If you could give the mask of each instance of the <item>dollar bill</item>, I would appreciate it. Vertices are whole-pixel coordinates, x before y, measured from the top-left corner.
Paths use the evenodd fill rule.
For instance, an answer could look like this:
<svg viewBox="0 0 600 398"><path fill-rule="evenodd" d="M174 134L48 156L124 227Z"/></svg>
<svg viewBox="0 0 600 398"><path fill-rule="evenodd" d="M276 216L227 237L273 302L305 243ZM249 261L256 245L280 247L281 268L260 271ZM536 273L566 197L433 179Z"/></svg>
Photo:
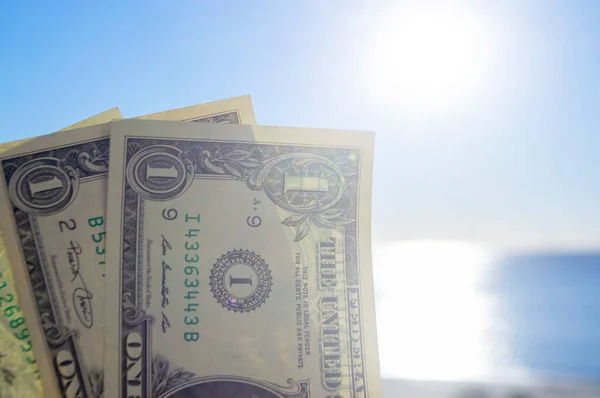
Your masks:
<svg viewBox="0 0 600 398"><path fill-rule="evenodd" d="M105 362L105 389L109 397L203 397L220 398L381 397L380 387L370 252L370 203L374 136L370 133L235 125L198 125L128 120L112 126L109 180L108 233Z"/></svg>
<svg viewBox="0 0 600 398"><path fill-rule="evenodd" d="M37 327L29 326L46 396L87 397L101 396L103 392L104 290L106 226L107 178L109 146L109 123L70 131L60 132L36 139L0 156L0 163L3 171L0 186L0 221L19 284L23 311ZM239 113L237 108L232 108L226 100L212 106L211 112ZM244 109L245 114L252 113L252 109Z"/></svg>
<svg viewBox="0 0 600 398"><path fill-rule="evenodd" d="M173 121L183 121L203 123L236 124L256 124L251 97L247 95L245 96L235 97L228 100L228 109L224 110L222 106L222 101L218 101L160 112L137 117L136 119Z"/></svg>
<svg viewBox="0 0 600 398"><path fill-rule="evenodd" d="M60 131L72 130L78 128L93 126L99 124L122 119L121 113L118 107L115 107L96 115L59 130Z"/></svg>
<svg viewBox="0 0 600 398"><path fill-rule="evenodd" d="M0 397L37 397L41 395L41 388L38 369L33 351L26 320L21 322L25 319L21 310L12 272L12 267L8 257L3 235L0 229ZM62 129L66 130L105 122L122 118L118 108L114 108ZM28 139L0 144L0 153L7 151L25 143Z"/></svg>

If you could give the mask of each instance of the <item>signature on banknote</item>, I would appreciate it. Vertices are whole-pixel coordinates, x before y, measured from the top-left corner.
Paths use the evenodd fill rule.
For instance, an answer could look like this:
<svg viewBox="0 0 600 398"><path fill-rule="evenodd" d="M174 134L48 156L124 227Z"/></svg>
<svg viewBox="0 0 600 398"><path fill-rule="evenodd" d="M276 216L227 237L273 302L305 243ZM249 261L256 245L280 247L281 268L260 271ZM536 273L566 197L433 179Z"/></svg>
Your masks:
<svg viewBox="0 0 600 398"><path fill-rule="evenodd" d="M162 254L163 256L166 255L167 251L172 249L172 247L171 245L165 237L164 235L161 235L162 240L161 242Z"/></svg>
<svg viewBox="0 0 600 398"><path fill-rule="evenodd" d="M73 303L76 315L84 327L90 329L93 325L92 294L88 289L83 278L79 272L80 266L79 256L82 254L82 247L77 241L70 241L70 246L68 247L66 252L70 269L72 273L72 277L71 282L74 282L77 278L82 286L74 289L73 294Z"/></svg>
<svg viewBox="0 0 600 398"><path fill-rule="evenodd" d="M171 324L168 318L164 312L161 312L162 317L161 324L161 328L163 333L167 333L167 328L168 330L171 326Z"/></svg>
<svg viewBox="0 0 600 398"><path fill-rule="evenodd" d="M161 290L162 300L161 304L162 308L166 308L166 307L169 303L169 297L168 299L169 289L167 283L167 271L171 271L172 269L163 259L162 264L162 285Z"/></svg>

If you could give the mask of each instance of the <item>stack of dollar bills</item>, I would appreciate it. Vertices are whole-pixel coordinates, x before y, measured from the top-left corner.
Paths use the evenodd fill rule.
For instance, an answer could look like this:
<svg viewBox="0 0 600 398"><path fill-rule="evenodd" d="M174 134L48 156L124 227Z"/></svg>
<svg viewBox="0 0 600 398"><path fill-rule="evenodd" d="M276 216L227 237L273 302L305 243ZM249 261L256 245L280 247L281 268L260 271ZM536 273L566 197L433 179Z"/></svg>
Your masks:
<svg viewBox="0 0 600 398"><path fill-rule="evenodd" d="M381 397L370 247L370 216L374 135L369 132L257 126L250 96L245 96L123 120L116 108L52 134L0 146L0 228L0 397L203 397L220 398Z"/></svg>

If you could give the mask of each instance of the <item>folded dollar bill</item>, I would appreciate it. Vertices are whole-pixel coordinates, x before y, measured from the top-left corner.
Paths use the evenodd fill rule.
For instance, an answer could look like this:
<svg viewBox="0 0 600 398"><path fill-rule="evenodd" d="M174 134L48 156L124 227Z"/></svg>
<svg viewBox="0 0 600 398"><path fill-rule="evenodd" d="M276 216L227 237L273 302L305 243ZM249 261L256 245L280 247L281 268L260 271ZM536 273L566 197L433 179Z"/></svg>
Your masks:
<svg viewBox="0 0 600 398"><path fill-rule="evenodd" d="M9 260L3 235L0 229L0 397L37 397L41 395L41 386L39 380L39 375L31 341L29 337L29 330L21 309L12 273L12 268ZM121 114L118 108L113 108L65 128L60 131L67 130L121 119ZM22 140L8 143L0 144L0 153L4 152L25 143L30 140Z"/></svg>
<svg viewBox="0 0 600 398"><path fill-rule="evenodd" d="M29 329L30 339L34 348L46 396L101 396L103 392L104 291L106 225L105 220L110 123L56 133L35 139L0 155L0 161L3 170L0 220L18 285L22 311L30 320ZM245 122L244 117L250 116L249 121L255 122L250 97L242 97L195 107L185 115L200 123L204 114L209 121L221 116L238 122Z"/></svg>
<svg viewBox="0 0 600 398"><path fill-rule="evenodd" d="M34 321L30 334L47 396L88 397L380 397L380 390L370 252L370 206L373 141L372 133L240 125L255 123L250 97L240 98L140 117L147 120L127 120L53 134L27 143L0 156L3 176L0 182L0 218L23 303L23 312ZM170 117L197 123L159 121Z"/></svg>

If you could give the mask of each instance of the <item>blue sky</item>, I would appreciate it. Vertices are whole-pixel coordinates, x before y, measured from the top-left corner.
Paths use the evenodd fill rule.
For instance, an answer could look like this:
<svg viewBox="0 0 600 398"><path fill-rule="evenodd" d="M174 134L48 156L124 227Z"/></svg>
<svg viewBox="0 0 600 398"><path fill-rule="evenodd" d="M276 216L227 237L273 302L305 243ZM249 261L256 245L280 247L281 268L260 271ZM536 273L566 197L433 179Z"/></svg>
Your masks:
<svg viewBox="0 0 600 398"><path fill-rule="evenodd" d="M596 23L600 14L600 3L593 1L460 1L460 8L477 14L494 37L485 46L491 58L481 85L457 105L451 100L435 109L405 107L413 96L390 84L385 96L373 94L372 79L391 57L400 57L394 36L382 43L376 34L383 21L397 16L399 25L408 2L376 1L255 1L251 2L143 1L64 2L3 2L0 8L0 114L3 124L0 134L3 142L50 132L117 105L126 117L245 94L252 94L257 118L260 124L374 130L377 134L373 220L374 240L429 239L459 239L512 248L590 249L600 247L600 158L596 153L600 145L598 111L600 103L600 28ZM373 57L374 44L390 49Z"/></svg>
<svg viewBox="0 0 600 398"><path fill-rule="evenodd" d="M427 41L414 32L401 36L416 2L384 0L226 1L114 1L90 2L65 0L57 1L3 1L0 6L0 142L49 133L117 105L129 117L250 93L259 124L372 130L377 133L373 201L373 234L376 245L375 278L390 281L395 274L404 285L390 287L378 301L380 340L399 343L381 350L383 369L388 358L402 375L431 377L468 375L480 369L489 323L500 318L472 286L473 272L484 259L479 243L506 249L600 250L600 117L600 25L600 3L592 0L565 0L441 1L456 6L459 17L453 27L475 23L481 30L466 30L464 38L476 47L466 58L461 79L449 94L442 88L424 94L418 90L448 74L460 49L438 47L434 65L415 65L406 43L425 49ZM585 261L543 259L529 265L518 262L503 264L488 292L511 315L505 321L518 336L512 348L524 365L536 369L598 379L598 357L585 355L598 347L596 335L590 334L597 309L597 275ZM470 240L455 247L434 243L398 243L405 240ZM434 44L452 34L443 30L433 35ZM398 302L406 303L408 310L398 318ZM403 355L405 368L400 365L394 347ZM440 2L424 9L435 13ZM442 23L457 16L443 14ZM384 301L392 303L389 317Z"/></svg>

